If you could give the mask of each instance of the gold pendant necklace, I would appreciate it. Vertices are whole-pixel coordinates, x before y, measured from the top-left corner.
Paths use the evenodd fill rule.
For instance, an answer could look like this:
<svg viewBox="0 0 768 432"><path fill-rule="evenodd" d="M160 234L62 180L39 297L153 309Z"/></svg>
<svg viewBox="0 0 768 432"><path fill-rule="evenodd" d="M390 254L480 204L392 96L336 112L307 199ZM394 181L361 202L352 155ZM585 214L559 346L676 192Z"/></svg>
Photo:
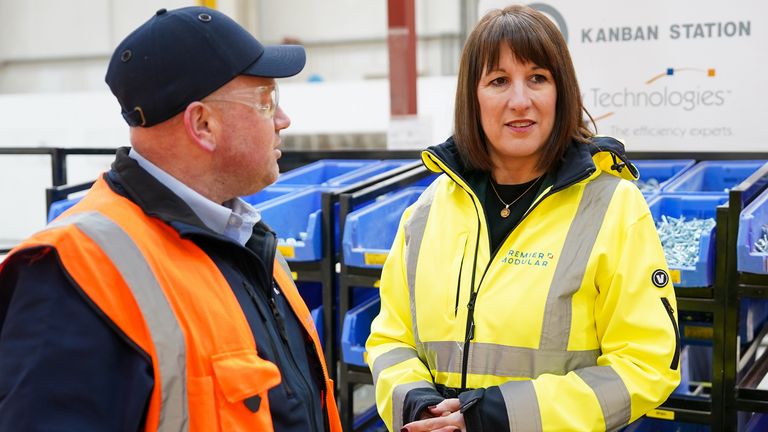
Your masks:
<svg viewBox="0 0 768 432"><path fill-rule="evenodd" d="M500 216L503 218L507 218L511 213L509 207L514 204L525 195L529 192L542 176L538 176L529 187L516 198L512 202L508 203L504 202L500 195L496 189L493 181L489 176L490 184L495 194L504 207L500 212Z"/></svg>

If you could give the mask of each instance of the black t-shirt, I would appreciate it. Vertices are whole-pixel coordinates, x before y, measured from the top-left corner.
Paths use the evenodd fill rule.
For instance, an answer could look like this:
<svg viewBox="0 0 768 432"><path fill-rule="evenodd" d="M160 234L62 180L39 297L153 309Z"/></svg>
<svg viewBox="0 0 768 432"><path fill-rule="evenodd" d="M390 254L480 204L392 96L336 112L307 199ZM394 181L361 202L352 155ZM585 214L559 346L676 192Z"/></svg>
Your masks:
<svg viewBox="0 0 768 432"><path fill-rule="evenodd" d="M505 185L496 183L490 175L488 175L484 204L484 208L487 214L491 247L492 254L499 247L510 232L520 221L536 197L545 176L540 177L521 184ZM509 213L508 217L502 217L501 213L505 206L502 200L509 205Z"/></svg>

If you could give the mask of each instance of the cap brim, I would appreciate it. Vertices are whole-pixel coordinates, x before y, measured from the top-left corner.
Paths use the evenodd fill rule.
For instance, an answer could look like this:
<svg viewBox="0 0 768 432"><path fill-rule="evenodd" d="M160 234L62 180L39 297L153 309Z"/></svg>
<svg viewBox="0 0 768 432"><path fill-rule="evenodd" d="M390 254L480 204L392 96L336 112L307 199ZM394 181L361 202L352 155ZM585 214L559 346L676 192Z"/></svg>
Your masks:
<svg viewBox="0 0 768 432"><path fill-rule="evenodd" d="M264 53L241 73L247 75L263 77L278 78L290 77L299 73L304 68L306 61L306 54L303 46L299 45L273 45L269 46L264 46Z"/></svg>

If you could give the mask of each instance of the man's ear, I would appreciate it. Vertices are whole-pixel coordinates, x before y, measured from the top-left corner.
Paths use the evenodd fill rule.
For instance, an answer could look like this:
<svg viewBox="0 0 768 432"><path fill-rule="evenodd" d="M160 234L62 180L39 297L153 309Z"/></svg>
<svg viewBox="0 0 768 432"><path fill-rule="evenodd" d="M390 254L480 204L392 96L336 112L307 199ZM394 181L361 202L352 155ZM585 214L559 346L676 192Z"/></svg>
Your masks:
<svg viewBox="0 0 768 432"><path fill-rule="evenodd" d="M203 150L207 152L213 152L216 147L216 143L215 126L216 120L211 109L202 102L197 101L189 104L185 110L183 118L186 132L189 137Z"/></svg>

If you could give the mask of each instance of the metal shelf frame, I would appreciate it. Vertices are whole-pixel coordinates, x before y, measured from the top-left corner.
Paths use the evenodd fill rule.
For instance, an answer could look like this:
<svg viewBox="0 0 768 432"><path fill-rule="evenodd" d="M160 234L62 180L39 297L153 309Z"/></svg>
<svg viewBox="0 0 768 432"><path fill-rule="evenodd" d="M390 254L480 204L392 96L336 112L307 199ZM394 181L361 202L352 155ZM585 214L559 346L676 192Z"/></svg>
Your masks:
<svg viewBox="0 0 768 432"><path fill-rule="evenodd" d="M726 252L722 260L726 268L726 314L724 361L724 418L723 431L737 431L739 412L759 412L768 413L768 391L755 388L756 384L768 371L768 358L755 359L756 346L766 334L765 327L748 347L744 349L739 343L740 303L742 299L768 299L768 275L752 274L738 271L737 252L737 242L740 214L748 204L768 188L768 164L766 164L729 192L727 239Z"/></svg>
<svg viewBox="0 0 768 432"><path fill-rule="evenodd" d="M431 174L426 168L419 163L416 167L388 179L384 181L356 191L342 194L340 198L340 226L343 231L347 215L359 205L374 199L379 196L405 187ZM354 387L358 384L373 384L371 374L368 368L348 364L340 360L339 367L339 400L341 408L340 413L343 430L352 431L354 427L353 403ZM339 259L340 265L339 284L340 296L339 317L343 318L352 306L352 297L351 292L354 287L376 287L381 275L381 269L364 268L347 266L341 253Z"/></svg>

